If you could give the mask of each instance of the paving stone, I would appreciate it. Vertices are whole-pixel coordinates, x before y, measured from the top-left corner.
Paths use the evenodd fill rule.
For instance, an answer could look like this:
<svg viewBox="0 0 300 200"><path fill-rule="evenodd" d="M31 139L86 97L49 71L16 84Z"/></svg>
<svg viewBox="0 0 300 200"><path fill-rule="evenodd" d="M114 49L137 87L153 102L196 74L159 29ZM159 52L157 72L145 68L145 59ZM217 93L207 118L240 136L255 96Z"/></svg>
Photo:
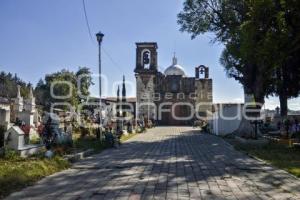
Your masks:
<svg viewBox="0 0 300 200"><path fill-rule="evenodd" d="M144 134L140 134L130 140L117 149L107 149L100 154L94 155L73 165L72 169L57 173L45 178L34 185L11 195L6 199L109 199L124 199L128 200L149 199L207 199L211 200L234 199L244 200L259 199L300 199L300 180L281 170L276 169L260 161L251 158L235 150L220 138L207 134L200 134L197 130L190 127L159 127L149 130Z"/></svg>
<svg viewBox="0 0 300 200"><path fill-rule="evenodd" d="M178 199L178 195L177 190L176 192L172 192L172 193L167 192L167 198L165 198L169 200Z"/></svg>

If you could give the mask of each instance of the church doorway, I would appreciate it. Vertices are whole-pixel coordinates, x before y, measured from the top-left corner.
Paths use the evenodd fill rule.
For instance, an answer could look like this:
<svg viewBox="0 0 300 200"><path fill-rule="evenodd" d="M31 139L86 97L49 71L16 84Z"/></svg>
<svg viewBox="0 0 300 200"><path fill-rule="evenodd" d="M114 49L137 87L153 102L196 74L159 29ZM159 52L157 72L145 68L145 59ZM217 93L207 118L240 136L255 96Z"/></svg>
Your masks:
<svg viewBox="0 0 300 200"><path fill-rule="evenodd" d="M176 105L175 107L174 105L173 112L171 106L166 107L166 109L171 110L168 112L163 112L162 114L161 125L179 126L183 126L192 125L192 119L177 119L180 118L187 118L191 116L192 112L191 107L187 105Z"/></svg>

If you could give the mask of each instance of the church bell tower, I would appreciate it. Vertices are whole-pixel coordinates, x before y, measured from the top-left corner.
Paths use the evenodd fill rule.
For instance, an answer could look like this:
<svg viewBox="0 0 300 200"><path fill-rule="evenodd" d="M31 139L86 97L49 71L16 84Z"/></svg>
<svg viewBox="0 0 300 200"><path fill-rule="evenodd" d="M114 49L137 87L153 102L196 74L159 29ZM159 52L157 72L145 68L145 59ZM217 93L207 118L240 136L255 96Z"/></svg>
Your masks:
<svg viewBox="0 0 300 200"><path fill-rule="evenodd" d="M157 43L151 42L145 42L141 43L136 43L137 48L136 49L136 64L135 73L156 73L157 71Z"/></svg>
<svg viewBox="0 0 300 200"><path fill-rule="evenodd" d="M153 42L144 42L140 43L136 43L136 66L134 71L136 74L136 85L137 107L137 118L144 118L151 119L155 117L154 95L155 81L155 77L158 71L157 56L157 43Z"/></svg>

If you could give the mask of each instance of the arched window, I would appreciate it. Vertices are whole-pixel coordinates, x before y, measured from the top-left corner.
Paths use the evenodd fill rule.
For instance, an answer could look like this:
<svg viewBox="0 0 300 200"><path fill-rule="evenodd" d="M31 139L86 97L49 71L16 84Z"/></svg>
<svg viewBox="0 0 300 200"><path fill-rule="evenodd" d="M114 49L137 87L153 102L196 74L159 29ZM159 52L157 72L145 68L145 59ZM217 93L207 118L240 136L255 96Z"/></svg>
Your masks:
<svg viewBox="0 0 300 200"><path fill-rule="evenodd" d="M197 67L196 68L196 78L207 78L209 77L209 71L208 67L203 66L205 65L201 65ZM201 74L201 77L200 76Z"/></svg>
<svg viewBox="0 0 300 200"><path fill-rule="evenodd" d="M141 62L144 69L148 69L150 68L151 58L151 54L150 50L146 49L145 48L142 52L141 57L141 61L143 62Z"/></svg>

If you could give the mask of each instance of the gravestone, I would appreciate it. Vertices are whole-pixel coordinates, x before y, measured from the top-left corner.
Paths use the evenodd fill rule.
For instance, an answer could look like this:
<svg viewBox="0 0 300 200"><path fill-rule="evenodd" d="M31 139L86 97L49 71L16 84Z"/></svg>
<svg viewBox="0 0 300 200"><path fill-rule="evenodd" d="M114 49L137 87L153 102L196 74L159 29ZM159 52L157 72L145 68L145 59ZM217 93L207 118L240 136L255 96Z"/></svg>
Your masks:
<svg viewBox="0 0 300 200"><path fill-rule="evenodd" d="M10 104L8 99L4 98L1 98L0 96L0 126L2 126L7 130L9 128L10 124Z"/></svg>
<svg viewBox="0 0 300 200"><path fill-rule="evenodd" d="M25 100L24 106L24 110L29 112L32 113L36 112L36 110L35 97L33 96L33 92L32 87L30 87L30 91L29 98Z"/></svg>
<svg viewBox="0 0 300 200"><path fill-rule="evenodd" d="M23 111L24 107L24 100L22 96L21 95L21 91L20 93L21 87L19 84L17 87L17 97L13 99L13 107L11 115L12 117L12 121L15 122L18 117L18 114Z"/></svg>
<svg viewBox="0 0 300 200"><path fill-rule="evenodd" d="M54 113L46 113L44 117L43 118L43 124L46 125L49 118L51 118L51 123L50 125L54 135L55 135L56 141L54 141L58 144L62 144L71 143L72 141L72 127L67 128L66 132L64 132L63 128L60 128L60 117Z"/></svg>
<svg viewBox="0 0 300 200"><path fill-rule="evenodd" d="M15 101L16 102L20 102L21 100L19 99L22 99L23 104L22 110L21 111L18 109L17 117L27 125L34 127L36 125L34 124L35 118L36 108L35 101L35 97L34 99L32 88L30 88L30 94L28 99L23 100L24 99L20 96L19 91L19 86L18 88L18 92L17 97ZM18 108L19 108L21 107L17 105L19 104L14 105Z"/></svg>
<svg viewBox="0 0 300 200"><path fill-rule="evenodd" d="M18 113L18 119L25 123L27 125L34 126L34 115L26 111L25 111Z"/></svg>
<svg viewBox="0 0 300 200"><path fill-rule="evenodd" d="M9 126L10 122L10 109L0 108L0 125L4 127L6 130Z"/></svg>
<svg viewBox="0 0 300 200"><path fill-rule="evenodd" d="M6 147L10 149L12 149L18 152L21 157L27 157L27 156L35 154L42 150L43 146L44 145L25 145L25 133L17 126L13 126L7 130L5 134L4 142Z"/></svg>
<svg viewBox="0 0 300 200"><path fill-rule="evenodd" d="M24 147L25 141L24 135L25 137L25 135L23 131L17 126L14 126L7 130L7 132L5 134L5 146L7 146L9 148L16 150L18 150Z"/></svg>
<svg viewBox="0 0 300 200"><path fill-rule="evenodd" d="M14 100L12 116L13 121L19 120L25 124L26 125L30 127L29 137L31 141L32 140L36 138L39 138L39 134L37 133L38 119L38 113L36 107L35 101L35 97L33 95L33 91L31 87L30 90L29 98L25 99L22 98L20 91L21 88L18 84L17 96Z"/></svg>

